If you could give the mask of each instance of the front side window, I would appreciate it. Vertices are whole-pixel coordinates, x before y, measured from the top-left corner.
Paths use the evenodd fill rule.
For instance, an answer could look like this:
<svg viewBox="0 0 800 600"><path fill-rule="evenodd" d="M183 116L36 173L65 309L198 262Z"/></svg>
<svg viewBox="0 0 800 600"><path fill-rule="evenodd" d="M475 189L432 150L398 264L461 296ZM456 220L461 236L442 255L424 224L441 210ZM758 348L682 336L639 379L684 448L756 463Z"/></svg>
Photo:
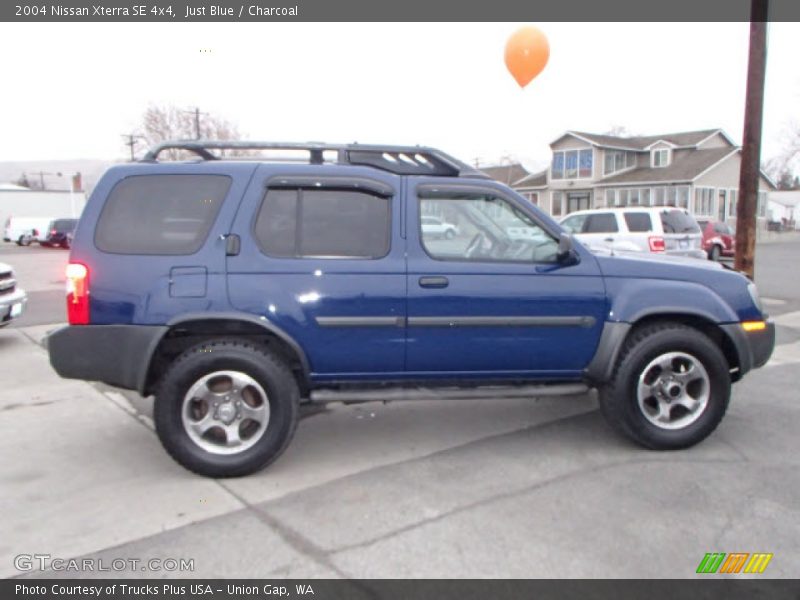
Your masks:
<svg viewBox="0 0 800 600"><path fill-rule="evenodd" d="M439 260L468 261L531 262L555 262L558 242L529 216L504 199L487 193L433 191L428 193L423 192L420 197L420 213L438 212L443 215L446 222L452 224L454 234L450 236L436 235L420 225L419 231L423 248L430 257Z"/></svg>
<svg viewBox="0 0 800 600"><path fill-rule="evenodd" d="M95 232L95 245L101 251L119 254L162 255L190 255L198 251L205 241L232 183L231 177L223 175L171 175L138 175L125 178L114 186L102 210Z"/></svg>
<svg viewBox="0 0 800 600"><path fill-rule="evenodd" d="M561 223L562 228L566 230L569 233L581 233L582 231L588 215L584 214L574 215L567 218Z"/></svg>
<svg viewBox="0 0 800 600"><path fill-rule="evenodd" d="M387 255L390 246L391 200L362 190L316 189L271 189L266 193L255 222L255 237L262 251L269 256L287 258L376 259Z"/></svg>

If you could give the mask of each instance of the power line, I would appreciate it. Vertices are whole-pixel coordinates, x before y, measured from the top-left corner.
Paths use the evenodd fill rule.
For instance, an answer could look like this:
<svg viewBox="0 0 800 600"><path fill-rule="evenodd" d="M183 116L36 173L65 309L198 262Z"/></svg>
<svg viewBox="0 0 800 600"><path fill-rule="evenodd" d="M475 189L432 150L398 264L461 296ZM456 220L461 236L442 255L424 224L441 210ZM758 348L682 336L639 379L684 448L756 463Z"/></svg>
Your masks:
<svg viewBox="0 0 800 600"><path fill-rule="evenodd" d="M143 136L132 133L127 134L120 134L125 140L124 145L129 146L130 150L130 159L132 163L135 159L135 148L138 139L144 139Z"/></svg>
<svg viewBox="0 0 800 600"><path fill-rule="evenodd" d="M208 113L202 112L200 111L199 107L195 107L194 109L181 111L181 112L194 115L195 135L195 139L201 139L200 124L200 115L208 116Z"/></svg>

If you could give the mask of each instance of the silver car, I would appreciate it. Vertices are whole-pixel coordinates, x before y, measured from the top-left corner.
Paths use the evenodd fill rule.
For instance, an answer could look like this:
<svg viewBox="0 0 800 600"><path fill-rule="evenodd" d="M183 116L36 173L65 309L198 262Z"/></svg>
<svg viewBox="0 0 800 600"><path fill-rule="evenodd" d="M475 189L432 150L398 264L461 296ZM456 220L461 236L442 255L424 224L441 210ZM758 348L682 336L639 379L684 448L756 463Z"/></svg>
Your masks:
<svg viewBox="0 0 800 600"><path fill-rule="evenodd" d="M24 309L27 299L26 293L20 288L17 285L12 268L8 265L4 263L0 263L0 328L9 324L11 320L21 315Z"/></svg>
<svg viewBox="0 0 800 600"><path fill-rule="evenodd" d="M568 215L561 220L561 226L589 247L614 251L635 251L658 253L704 259L705 254L702 248L702 232L695 218L685 209L673 207L626 207L578 211Z"/></svg>

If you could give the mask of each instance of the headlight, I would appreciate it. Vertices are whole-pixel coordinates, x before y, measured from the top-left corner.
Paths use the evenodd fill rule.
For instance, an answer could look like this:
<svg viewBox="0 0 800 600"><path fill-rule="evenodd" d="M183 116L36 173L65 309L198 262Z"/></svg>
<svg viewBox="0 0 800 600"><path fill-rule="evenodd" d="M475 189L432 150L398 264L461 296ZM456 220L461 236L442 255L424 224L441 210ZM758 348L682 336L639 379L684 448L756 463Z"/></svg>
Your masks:
<svg viewBox="0 0 800 600"><path fill-rule="evenodd" d="M763 313L763 310L761 300L757 288L755 284L750 282L747 287L748 292L754 304L759 311Z"/></svg>

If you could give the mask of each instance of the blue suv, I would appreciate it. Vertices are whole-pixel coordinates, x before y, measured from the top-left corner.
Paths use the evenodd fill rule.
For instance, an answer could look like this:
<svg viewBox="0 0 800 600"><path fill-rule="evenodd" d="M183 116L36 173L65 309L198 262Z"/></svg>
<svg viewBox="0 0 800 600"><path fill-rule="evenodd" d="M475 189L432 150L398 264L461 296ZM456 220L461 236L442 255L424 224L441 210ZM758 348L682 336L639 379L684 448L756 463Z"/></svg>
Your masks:
<svg viewBox="0 0 800 600"><path fill-rule="evenodd" d="M755 286L741 274L702 261L595 255L570 237L552 219L507 187L437 149L413 147L196 141L166 143L152 149L143 161L112 167L97 184L75 232L67 273L68 325L48 337L51 364L62 377L99 381L155 397L154 416L159 439L175 460L192 471L212 477L239 476L261 469L279 456L294 435L301 402L389 400L414 397L491 399L572 394L598 388L603 415L617 431L649 449L681 449L697 443L714 431L727 409L732 383L768 360L774 345L774 326L762 310ZM452 225L452 236L422 226L427 216ZM158 161L165 151L191 160ZM276 151L293 154L295 161L275 160Z"/></svg>

